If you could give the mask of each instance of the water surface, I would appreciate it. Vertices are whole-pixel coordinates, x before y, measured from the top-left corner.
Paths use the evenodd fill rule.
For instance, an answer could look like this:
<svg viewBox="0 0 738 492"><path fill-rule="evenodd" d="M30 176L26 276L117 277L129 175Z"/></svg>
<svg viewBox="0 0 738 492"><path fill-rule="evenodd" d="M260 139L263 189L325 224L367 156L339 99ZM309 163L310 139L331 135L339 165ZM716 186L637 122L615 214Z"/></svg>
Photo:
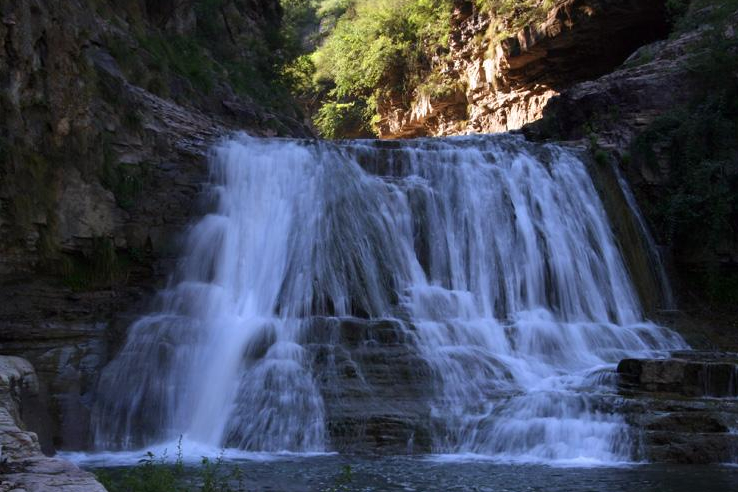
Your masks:
<svg viewBox="0 0 738 492"><path fill-rule="evenodd" d="M734 492L738 486L738 467L723 466L627 465L603 467L560 467L544 465L521 465L501 463L492 461L442 457L391 457L373 458L332 455L308 457L264 455L262 460L229 460L228 465L237 464L244 473L246 490L282 492L328 491L340 484L346 465L351 466L351 481L341 490L369 492L380 491L419 491L539 492ZM88 461L86 466L99 466L104 463Z"/></svg>

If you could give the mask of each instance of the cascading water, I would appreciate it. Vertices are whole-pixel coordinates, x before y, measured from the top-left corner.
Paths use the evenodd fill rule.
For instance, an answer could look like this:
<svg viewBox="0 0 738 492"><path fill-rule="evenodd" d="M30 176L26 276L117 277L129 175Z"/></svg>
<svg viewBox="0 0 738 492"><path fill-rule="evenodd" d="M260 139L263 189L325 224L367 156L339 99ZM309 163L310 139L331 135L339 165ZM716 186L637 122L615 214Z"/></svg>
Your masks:
<svg viewBox="0 0 738 492"><path fill-rule="evenodd" d="M321 142L238 138L216 147L212 161L219 209L200 220L190 233L185 255L169 287L159 295L157 312L134 323L122 351L103 373L92 420L98 448L135 447L184 435L189 440L256 451L322 451L330 448L323 400L313 365L304 346L305 334L315 316L395 319L404 327L408 340L429 364L435 394L429 402L434 452L478 454L523 461L581 460L620 461L631 458L631 441L625 421L609 406L613 365L624 358L684 347L681 338L644 320L601 204L584 164L572 153L556 146L534 146L517 137L502 136L397 142Z"/></svg>

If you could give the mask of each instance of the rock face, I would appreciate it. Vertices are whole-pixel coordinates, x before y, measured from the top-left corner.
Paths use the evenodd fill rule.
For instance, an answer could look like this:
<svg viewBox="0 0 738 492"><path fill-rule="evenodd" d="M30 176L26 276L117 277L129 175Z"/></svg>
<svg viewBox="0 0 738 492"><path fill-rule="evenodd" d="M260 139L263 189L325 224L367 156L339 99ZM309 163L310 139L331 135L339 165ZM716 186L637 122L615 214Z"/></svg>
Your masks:
<svg viewBox="0 0 738 492"><path fill-rule="evenodd" d="M209 144L230 132L243 129L257 135L310 135L286 102L283 113L265 107L250 93L233 88L241 80L223 70L218 60L229 60L236 69L251 69L250 82L266 79L258 63L266 63L250 40L268 40L279 26L281 11L278 0L224 1L218 11L203 9L204 1L0 0L0 210L0 353L27 357L38 370L39 395L52 417L40 439L42 450L86 448L91 388L99 370L116 350L129 312L141 312L151 292L163 282L176 258L180 236L193 214L201 214L209 205L201 185L209 179L205 156ZM204 28L223 46L217 54L198 42Z"/></svg>
<svg viewBox="0 0 738 492"><path fill-rule="evenodd" d="M620 362L617 370L623 387L631 387L637 391L664 393L673 393L693 397L738 397L738 358L729 355L719 356L709 359L690 360L686 358L679 358L679 354L674 354L673 358L658 360L647 360L627 359ZM683 354L694 357L696 354Z"/></svg>
<svg viewBox="0 0 738 492"><path fill-rule="evenodd" d="M31 400L38 395L38 380L31 364L26 360L15 357L0 356L0 491L13 491L24 490L30 492L105 492L104 487L97 482L92 475L61 459L42 456L36 433L28 431L24 422L34 418L29 412L33 412L35 406Z"/></svg>
<svg viewBox="0 0 738 492"><path fill-rule="evenodd" d="M543 22L526 27L514 36L500 41L489 39L488 30L495 21L486 13L476 11L472 2L458 1L454 15L449 57L451 61L437 64L433 71L439 73L442 79L453 82L459 88L446 92L443 96L430 97L417 94L409 110L401 105L400 99L385 101L380 107L380 137L387 138L450 135L464 133L488 133L517 129L540 118L549 99L573 84L602 75L620 64L638 47L666 35L664 0L634 0L563 0L556 3Z"/></svg>
<svg viewBox="0 0 738 492"><path fill-rule="evenodd" d="M623 65L611 73L596 79L571 86L549 102L542 114L542 119L525 127L524 132L532 138L554 138L562 140L576 140L586 137L594 124L599 144L608 150L627 149L635 135L657 116L673 106L686 102L690 92L690 79L687 75L689 58L700 56L699 44L703 38L703 32L697 30L681 34L676 38L647 45L634 52Z"/></svg>
<svg viewBox="0 0 738 492"><path fill-rule="evenodd" d="M621 394L625 399L621 409L632 426L638 430L641 438L640 458L656 462L700 464L734 462L738 457L738 409L735 404L735 398L738 393L738 354L685 352L675 353L671 359L622 360L617 369Z"/></svg>
<svg viewBox="0 0 738 492"><path fill-rule="evenodd" d="M427 453L431 451L430 430L430 399L434 392L430 385L430 367L417 351L414 343L408 339L409 335L396 321L384 320L369 321L360 319L346 320L317 318L313 322L305 344L313 358L313 366L319 380L321 394L325 400L329 439L333 448L342 452L365 452L369 450L386 454Z"/></svg>

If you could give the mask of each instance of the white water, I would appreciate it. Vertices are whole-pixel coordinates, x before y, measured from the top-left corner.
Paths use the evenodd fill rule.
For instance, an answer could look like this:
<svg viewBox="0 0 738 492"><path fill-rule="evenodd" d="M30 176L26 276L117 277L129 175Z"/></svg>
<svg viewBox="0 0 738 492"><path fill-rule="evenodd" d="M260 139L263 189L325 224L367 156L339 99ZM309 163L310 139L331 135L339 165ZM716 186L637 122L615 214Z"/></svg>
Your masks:
<svg viewBox="0 0 738 492"><path fill-rule="evenodd" d="M168 289L160 294L157 311L132 325L125 347L103 374L92 423L98 449L132 448L183 437L189 442L261 452L320 452L330 449L323 402L309 356L302 344L311 315L352 316L402 319L416 348L432 366L434 453L483 456L512 461L558 463L613 463L630 460L634 444L624 421L613 409L612 370L619 359L685 347L679 336L645 321L601 204L583 163L561 147L533 147L517 137L504 136L384 143L360 142L328 143L238 138L216 147L212 162L219 207L192 227L185 255Z"/></svg>

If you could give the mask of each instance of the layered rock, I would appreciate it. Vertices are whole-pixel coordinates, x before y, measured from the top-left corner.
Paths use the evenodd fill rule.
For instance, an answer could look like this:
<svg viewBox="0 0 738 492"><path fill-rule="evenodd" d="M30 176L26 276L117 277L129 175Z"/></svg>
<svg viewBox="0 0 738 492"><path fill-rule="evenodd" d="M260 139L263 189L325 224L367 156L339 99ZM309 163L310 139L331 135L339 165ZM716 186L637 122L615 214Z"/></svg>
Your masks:
<svg viewBox="0 0 738 492"><path fill-rule="evenodd" d="M28 413L34 410L32 399L38 396L38 381L33 368L28 361L15 357L0 356L0 491L13 491L24 490L30 492L58 491L63 492L104 492L105 490L91 474L83 471L67 461L42 455L37 435L29 431L24 421L29 419Z"/></svg>
<svg viewBox="0 0 738 492"><path fill-rule="evenodd" d="M708 354L704 355L689 353L677 354L668 359L643 360L635 359L627 359L620 362L617 370L623 387L645 392L670 393L693 397L738 397L738 356L726 354Z"/></svg>
<svg viewBox="0 0 738 492"><path fill-rule="evenodd" d="M738 393L738 354L684 352L672 354L672 359L628 359L621 361L617 369L621 394L625 399L620 410L624 412L629 423L640 433L640 458L655 462L702 464L735 462L738 458L738 409L735 404L735 397Z"/></svg>
<svg viewBox="0 0 738 492"><path fill-rule="evenodd" d="M472 2L459 1L456 6L449 49L449 62L437 61L432 72L466 90L445 90L438 96L427 96L417 92L410 108L403 107L400 97L380 103L380 137L388 138L450 135L464 133L486 133L513 130L539 119L549 99L573 84L602 75L620 64L638 47L666 35L664 0L639 1L635 0L560 0L542 22L525 27L514 36L498 41L490 26L498 21L485 13L476 11Z"/></svg>
<svg viewBox="0 0 738 492"><path fill-rule="evenodd" d="M326 416L330 444L333 449L343 452L377 452L389 454L426 453L431 452L430 429L430 401L433 395L430 367L420 354L412 339L412 334L397 321L387 320L370 321L358 319L315 318L306 336L305 345L313 358L313 366L325 404Z"/></svg>

